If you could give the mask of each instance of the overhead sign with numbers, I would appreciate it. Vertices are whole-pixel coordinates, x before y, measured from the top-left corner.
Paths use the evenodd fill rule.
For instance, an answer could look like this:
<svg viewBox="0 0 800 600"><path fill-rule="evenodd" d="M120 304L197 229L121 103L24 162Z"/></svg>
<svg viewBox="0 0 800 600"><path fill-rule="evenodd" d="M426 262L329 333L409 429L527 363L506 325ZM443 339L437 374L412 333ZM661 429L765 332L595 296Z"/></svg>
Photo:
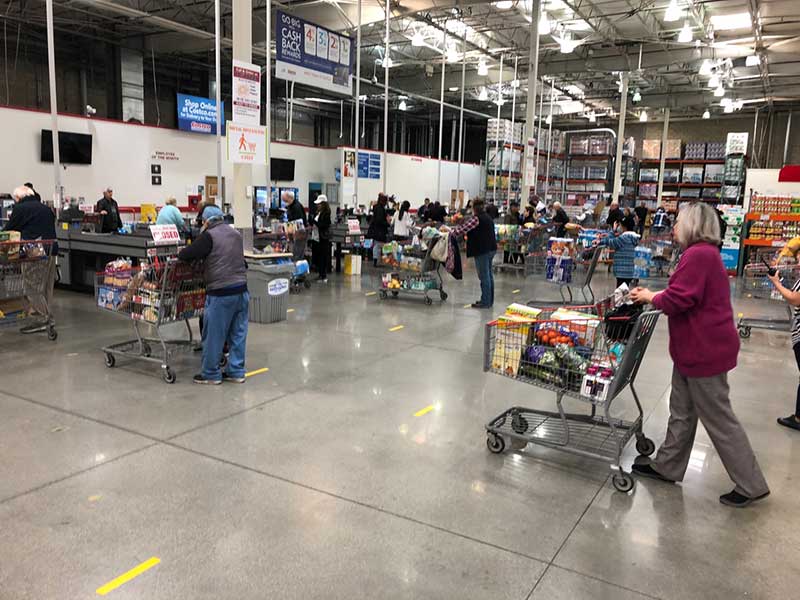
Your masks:
<svg viewBox="0 0 800 600"><path fill-rule="evenodd" d="M281 11L277 11L276 30L276 74L279 78L321 88L334 92L350 95L352 91L352 62L350 38Z"/></svg>

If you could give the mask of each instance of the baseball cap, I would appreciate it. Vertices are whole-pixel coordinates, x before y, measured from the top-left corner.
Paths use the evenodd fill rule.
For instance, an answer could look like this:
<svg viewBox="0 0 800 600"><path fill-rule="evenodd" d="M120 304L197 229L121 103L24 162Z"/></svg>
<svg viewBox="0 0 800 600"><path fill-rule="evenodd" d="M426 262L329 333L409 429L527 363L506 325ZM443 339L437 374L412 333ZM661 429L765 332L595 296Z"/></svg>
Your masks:
<svg viewBox="0 0 800 600"><path fill-rule="evenodd" d="M314 203L316 204L320 204L323 202L327 202L327 196L323 194L320 194L316 199Z"/></svg>

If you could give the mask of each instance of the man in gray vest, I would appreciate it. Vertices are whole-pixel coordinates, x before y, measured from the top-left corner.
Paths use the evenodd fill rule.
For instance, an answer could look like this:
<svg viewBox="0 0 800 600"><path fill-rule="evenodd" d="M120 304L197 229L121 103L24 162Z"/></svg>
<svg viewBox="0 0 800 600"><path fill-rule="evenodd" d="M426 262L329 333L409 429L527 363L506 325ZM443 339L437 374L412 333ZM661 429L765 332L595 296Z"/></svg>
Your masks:
<svg viewBox="0 0 800 600"><path fill-rule="evenodd" d="M204 260L204 275L206 286L206 298L204 310L202 372L194 377L194 383L217 385L225 381L240 383L245 382L245 356L248 321L249 294L247 288L246 266L243 253L243 241L240 233L223 222L223 215L219 208L210 205L204 209L202 232L194 242L179 252L178 259L186 262ZM226 341L229 347L229 355L226 372L221 372L220 365Z"/></svg>

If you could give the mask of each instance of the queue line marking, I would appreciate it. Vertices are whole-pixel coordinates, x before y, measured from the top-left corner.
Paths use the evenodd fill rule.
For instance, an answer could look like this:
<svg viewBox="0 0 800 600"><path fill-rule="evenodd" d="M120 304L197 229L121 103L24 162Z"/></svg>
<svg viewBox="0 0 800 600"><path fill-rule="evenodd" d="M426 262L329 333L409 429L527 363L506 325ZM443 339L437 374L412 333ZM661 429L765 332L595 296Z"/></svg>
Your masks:
<svg viewBox="0 0 800 600"><path fill-rule="evenodd" d="M395 332L400 330L404 328L404 325L398 325L389 329L389 332Z"/></svg>
<svg viewBox="0 0 800 600"><path fill-rule="evenodd" d="M520 289L516 289L511 292L512 294L516 294L520 293L521 290Z"/></svg>
<svg viewBox="0 0 800 600"><path fill-rule="evenodd" d="M245 373L245 377L249 377L267 372L269 371L269 368L261 368Z"/></svg>
<svg viewBox="0 0 800 600"><path fill-rule="evenodd" d="M414 412L414 417L420 417L435 409L435 405L429 405L421 409L415 413Z"/></svg>
<svg viewBox="0 0 800 600"><path fill-rule="evenodd" d="M97 594L103 596L116 589L122 585L135 578L157 565L162 561L157 557L152 557L100 587L96 591Z"/></svg>
<svg viewBox="0 0 800 600"><path fill-rule="evenodd" d="M369 297L377 294L377 292L373 291L366 293L365 296Z"/></svg>

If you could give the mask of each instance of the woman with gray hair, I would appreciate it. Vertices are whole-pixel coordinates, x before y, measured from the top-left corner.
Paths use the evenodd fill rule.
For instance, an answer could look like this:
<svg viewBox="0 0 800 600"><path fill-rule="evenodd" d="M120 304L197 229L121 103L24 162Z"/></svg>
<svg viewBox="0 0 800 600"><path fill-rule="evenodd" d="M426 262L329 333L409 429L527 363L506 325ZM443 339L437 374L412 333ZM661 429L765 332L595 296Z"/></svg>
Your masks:
<svg viewBox="0 0 800 600"><path fill-rule="evenodd" d="M640 456L632 468L637 474L671 483L682 480L688 465L699 418L702 422L724 466L736 486L731 492L720 496L720 503L735 507L744 507L769 495L769 489L744 430L731 408L727 373L736 366L739 342L733 319L728 278L718 248L720 233L717 215L709 205L700 202L684 207L679 213L675 227L675 238L684 251L666 290L656 293L644 288L636 288L630 294L636 302L651 303L669 317L669 350L674 363L672 375L670 402L670 416L665 440L653 461Z"/></svg>
<svg viewBox="0 0 800 600"><path fill-rule="evenodd" d="M166 199L164 207L162 207L157 216L156 224L163 225L173 224L177 227L178 231L182 233L186 230L186 226L184 218L180 210L177 206L177 201L175 197L170 197Z"/></svg>

